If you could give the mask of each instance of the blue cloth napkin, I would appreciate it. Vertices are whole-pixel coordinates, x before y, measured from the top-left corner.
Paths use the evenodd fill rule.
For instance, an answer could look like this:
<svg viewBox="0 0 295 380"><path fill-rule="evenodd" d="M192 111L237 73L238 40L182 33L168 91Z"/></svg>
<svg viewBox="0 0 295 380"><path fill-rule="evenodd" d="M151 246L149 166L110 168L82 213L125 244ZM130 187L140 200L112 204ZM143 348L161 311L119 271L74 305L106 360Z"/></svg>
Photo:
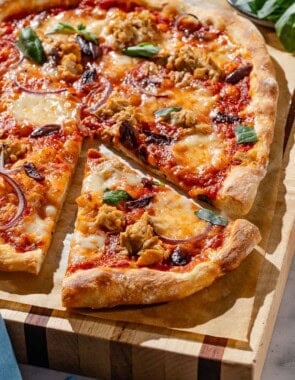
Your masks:
<svg viewBox="0 0 295 380"><path fill-rule="evenodd" d="M11 344L4 322L0 313L0 380L21 380L22 378L19 369Z"/></svg>

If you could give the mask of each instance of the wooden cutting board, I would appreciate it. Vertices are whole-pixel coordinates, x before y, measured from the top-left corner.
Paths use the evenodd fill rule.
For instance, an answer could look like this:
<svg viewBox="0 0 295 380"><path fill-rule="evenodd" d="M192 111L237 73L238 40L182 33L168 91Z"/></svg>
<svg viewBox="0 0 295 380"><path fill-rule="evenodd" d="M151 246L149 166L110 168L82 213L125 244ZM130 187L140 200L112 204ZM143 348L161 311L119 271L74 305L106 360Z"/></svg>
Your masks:
<svg viewBox="0 0 295 380"><path fill-rule="evenodd" d="M0 301L0 309L8 328L17 357L20 362L107 379L188 379L226 379L226 380L259 378L263 365L293 254L295 239L294 225L295 209L295 176L294 171L295 163L294 130L295 98L294 94L295 80L295 58L283 50L273 31L269 29L260 29L265 38L275 66L280 89L278 124L285 129L285 149L278 197L273 225L265 259L259 279L257 288L250 335L247 343L204 335L193 334L149 326L95 319L87 316L76 315L65 312L28 305L16 304ZM216 0L216 3L227 6L224 0Z"/></svg>

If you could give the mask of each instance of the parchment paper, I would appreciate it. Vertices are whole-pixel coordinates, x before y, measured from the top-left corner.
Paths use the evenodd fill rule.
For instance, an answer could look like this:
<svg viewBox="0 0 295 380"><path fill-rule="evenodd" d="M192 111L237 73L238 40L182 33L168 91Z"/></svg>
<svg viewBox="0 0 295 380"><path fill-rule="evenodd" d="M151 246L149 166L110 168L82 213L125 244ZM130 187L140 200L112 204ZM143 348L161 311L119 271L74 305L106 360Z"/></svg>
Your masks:
<svg viewBox="0 0 295 380"><path fill-rule="evenodd" d="M269 235L276 199L282 152L283 130L288 110L288 101L290 97L283 71L276 65L281 94L279 100L279 109L274 140L271 150L270 163L266 177L262 182L253 208L247 218L259 227L263 237L260 247L248 256L239 268L218 280L211 286L185 299L165 304L142 307L127 307L114 309L110 311L90 312L91 317L139 323L150 325L183 330L195 333L247 341L254 301L257 281L261 264L264 259L264 251ZM9 301L62 310L60 299L62 279L65 271L70 240L73 229L76 212L75 199L80 193L84 167L84 156L79 159L78 167L68 194L51 246L40 274L36 277L30 274L14 273L0 273L0 299Z"/></svg>

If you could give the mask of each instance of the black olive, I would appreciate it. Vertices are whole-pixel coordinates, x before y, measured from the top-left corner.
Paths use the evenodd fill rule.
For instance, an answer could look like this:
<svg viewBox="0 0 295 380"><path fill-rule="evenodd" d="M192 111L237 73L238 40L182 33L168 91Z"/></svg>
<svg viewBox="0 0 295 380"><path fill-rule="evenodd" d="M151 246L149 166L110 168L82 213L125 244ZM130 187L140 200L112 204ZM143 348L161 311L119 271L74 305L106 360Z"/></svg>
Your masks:
<svg viewBox="0 0 295 380"><path fill-rule="evenodd" d="M146 146L142 145L141 145L138 149L137 153L138 157L141 161L146 162L148 161L148 152Z"/></svg>
<svg viewBox="0 0 295 380"><path fill-rule="evenodd" d="M207 195L203 194L199 194L197 197L197 199L201 201L209 204L212 205L212 201Z"/></svg>
<svg viewBox="0 0 295 380"><path fill-rule="evenodd" d="M25 163L24 164L24 169L26 174L31 178L39 182L43 181L46 178L42 175L41 175L34 164L35 163L27 162Z"/></svg>
<svg viewBox="0 0 295 380"><path fill-rule="evenodd" d="M213 116L213 121L217 123L227 123L229 124L240 123L244 120L241 118L231 114L225 114L221 112L218 112L217 114Z"/></svg>
<svg viewBox="0 0 295 380"><path fill-rule="evenodd" d="M231 73L225 78L225 82L232 84L236 84L246 76L247 76L251 73L253 66L251 63L248 64L239 68Z"/></svg>
<svg viewBox="0 0 295 380"><path fill-rule="evenodd" d="M132 200L125 203L126 208L128 209L139 208L143 208L147 206L150 202L154 196L152 195L147 195L149 196L144 196L138 199Z"/></svg>
<svg viewBox="0 0 295 380"><path fill-rule="evenodd" d="M94 60L100 57L102 54L101 48L98 45L91 41L86 40L86 39L79 35L77 35L76 38L76 40L80 47L83 54L93 59Z"/></svg>
<svg viewBox="0 0 295 380"><path fill-rule="evenodd" d="M97 72L95 68L91 68L93 69L86 70L83 74L81 78L81 82L83 86L84 85L94 82L97 78Z"/></svg>
<svg viewBox="0 0 295 380"><path fill-rule="evenodd" d="M34 130L33 131L29 136L29 137L33 138L37 138L56 134L60 131L61 127L60 125L56 124L47 124L49 125L45 125Z"/></svg>
<svg viewBox="0 0 295 380"><path fill-rule="evenodd" d="M122 145L128 149L136 149L138 146L138 133L135 128L131 125L131 123L127 121L123 121L119 129L119 136L120 134L119 140Z"/></svg>
<svg viewBox="0 0 295 380"><path fill-rule="evenodd" d="M181 266L185 265L189 263L191 259L191 255L189 253L178 246L173 250L173 251L170 257L171 263L176 266Z"/></svg>
<svg viewBox="0 0 295 380"><path fill-rule="evenodd" d="M166 135L159 134L152 132L144 130L143 133L147 136L146 141L148 143L152 143L157 145L161 145L170 144L173 140L172 138Z"/></svg>

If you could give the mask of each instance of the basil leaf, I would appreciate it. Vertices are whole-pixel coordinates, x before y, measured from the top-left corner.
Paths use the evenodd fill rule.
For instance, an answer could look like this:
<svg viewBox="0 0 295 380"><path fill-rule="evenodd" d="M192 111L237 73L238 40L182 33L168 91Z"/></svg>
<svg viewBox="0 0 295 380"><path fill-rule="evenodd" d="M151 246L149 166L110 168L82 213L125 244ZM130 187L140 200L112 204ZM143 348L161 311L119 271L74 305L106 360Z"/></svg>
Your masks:
<svg viewBox="0 0 295 380"><path fill-rule="evenodd" d="M62 22L60 22L53 28L51 32L47 33L50 34L58 33L65 34L75 34L76 32L75 28L70 25L70 24Z"/></svg>
<svg viewBox="0 0 295 380"><path fill-rule="evenodd" d="M112 190L106 189L103 195L103 202L104 202L111 205L116 205L123 201L126 201L134 199L125 191L123 190Z"/></svg>
<svg viewBox="0 0 295 380"><path fill-rule="evenodd" d="M225 218L208 209L201 209L197 211L195 211L195 215L199 217L201 219L211 223L211 224L216 225L225 226L228 224L228 220Z"/></svg>
<svg viewBox="0 0 295 380"><path fill-rule="evenodd" d="M145 42L147 43L142 43L138 45L129 47L123 50L123 53L126 55L133 57L141 57L148 58L152 57L158 53L159 52L159 48L151 43Z"/></svg>
<svg viewBox="0 0 295 380"><path fill-rule="evenodd" d="M31 27L27 27L25 28L20 30L17 45L21 52L27 57L31 59L35 62L39 64L43 64L46 60L46 55L41 41L35 32Z"/></svg>
<svg viewBox="0 0 295 380"><path fill-rule="evenodd" d="M247 126L240 125L240 126L235 127L234 130L236 138L238 144L254 142L258 141L258 137L254 129L254 128Z"/></svg>
<svg viewBox="0 0 295 380"><path fill-rule="evenodd" d="M154 112L154 114L156 117L157 118L163 118L167 117L170 113L174 112L178 112L182 110L182 107L178 106L174 106L176 107L169 107L160 109Z"/></svg>
<svg viewBox="0 0 295 380"><path fill-rule="evenodd" d="M276 31L283 45L287 51L291 52L295 51L295 4L294 4L288 8L279 19L276 23L275 25Z"/></svg>
<svg viewBox="0 0 295 380"><path fill-rule="evenodd" d="M91 32L90 32L86 30L86 26L83 24L79 24L77 27L77 34L83 37L88 41L90 41L96 44L98 44L99 41L97 36Z"/></svg>

